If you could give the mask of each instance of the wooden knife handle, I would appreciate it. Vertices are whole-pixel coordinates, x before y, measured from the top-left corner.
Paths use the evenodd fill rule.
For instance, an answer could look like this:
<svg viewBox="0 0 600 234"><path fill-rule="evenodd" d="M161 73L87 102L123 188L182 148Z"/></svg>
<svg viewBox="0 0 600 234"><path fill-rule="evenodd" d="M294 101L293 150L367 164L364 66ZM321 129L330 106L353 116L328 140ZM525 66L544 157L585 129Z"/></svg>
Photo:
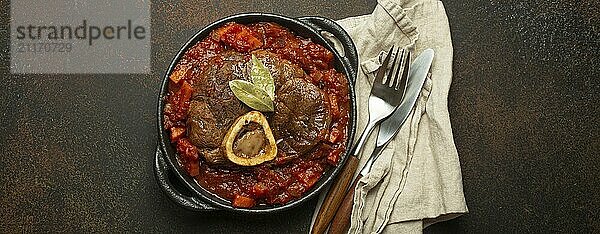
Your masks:
<svg viewBox="0 0 600 234"><path fill-rule="evenodd" d="M346 193L348 187L358 166L359 159L354 156L350 156L348 160L342 169L341 173L337 177L333 184L329 190L318 213L313 226L311 234L323 234L327 228L327 227L333 218Z"/></svg>
<svg viewBox="0 0 600 234"><path fill-rule="evenodd" d="M331 226L328 231L328 234L343 234L347 233L350 227L351 218L352 210L353 210L354 192L359 180L363 177L359 174L350 187L340 206L335 215L332 221Z"/></svg>

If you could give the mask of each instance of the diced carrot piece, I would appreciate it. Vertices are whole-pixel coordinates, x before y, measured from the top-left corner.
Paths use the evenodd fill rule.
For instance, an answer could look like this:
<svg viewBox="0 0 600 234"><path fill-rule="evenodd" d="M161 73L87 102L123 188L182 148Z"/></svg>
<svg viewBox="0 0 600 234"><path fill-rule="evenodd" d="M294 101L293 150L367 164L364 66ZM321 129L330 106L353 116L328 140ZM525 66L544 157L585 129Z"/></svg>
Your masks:
<svg viewBox="0 0 600 234"><path fill-rule="evenodd" d="M268 193L268 191L269 191L267 186L265 186L265 184L261 182L259 182L252 186L251 194L256 197L262 197Z"/></svg>
<svg viewBox="0 0 600 234"><path fill-rule="evenodd" d="M251 198L239 195L235 195L232 205L235 207L245 208L249 208L254 206L255 204L255 200Z"/></svg>
<svg viewBox="0 0 600 234"><path fill-rule="evenodd" d="M330 133L329 142L334 143L338 142L338 140L339 140L341 136L341 132L336 128L332 128Z"/></svg>
<svg viewBox="0 0 600 234"><path fill-rule="evenodd" d="M305 181L306 188L310 188L320 179L320 175L314 175L316 176L309 177L308 180Z"/></svg>
<svg viewBox="0 0 600 234"><path fill-rule="evenodd" d="M236 35L236 39L241 42L243 42L242 41L246 43L245 47L247 47L249 51L250 50L256 49L261 47L263 44L261 40L257 38L257 36L249 30L244 28L240 33Z"/></svg>
<svg viewBox="0 0 600 234"><path fill-rule="evenodd" d="M170 75L170 80L177 84L187 75L191 72L191 70L189 66L177 66L176 70Z"/></svg>
<svg viewBox="0 0 600 234"><path fill-rule="evenodd" d="M296 175L296 177L300 182L304 184L306 188L310 188L311 187L320 179L321 173L317 168L310 168Z"/></svg>
<svg viewBox="0 0 600 234"><path fill-rule="evenodd" d="M339 147L331 152L330 153L327 158L327 162L332 165L334 166L337 165L338 162L342 151Z"/></svg>
<svg viewBox="0 0 600 234"><path fill-rule="evenodd" d="M236 23L229 23L220 29L215 31L212 35L213 39L223 42L227 45L233 47L236 51L241 52L245 52L253 50L259 48L263 46L263 42L255 32L251 30L248 26Z"/></svg>
<svg viewBox="0 0 600 234"><path fill-rule="evenodd" d="M175 142L181 138L184 134L186 130L185 128L181 127L174 127L172 128L171 129L171 142Z"/></svg>
<svg viewBox="0 0 600 234"><path fill-rule="evenodd" d="M192 87L188 82L184 81L179 91L181 96L182 101L187 101L190 99L193 92L193 88Z"/></svg>

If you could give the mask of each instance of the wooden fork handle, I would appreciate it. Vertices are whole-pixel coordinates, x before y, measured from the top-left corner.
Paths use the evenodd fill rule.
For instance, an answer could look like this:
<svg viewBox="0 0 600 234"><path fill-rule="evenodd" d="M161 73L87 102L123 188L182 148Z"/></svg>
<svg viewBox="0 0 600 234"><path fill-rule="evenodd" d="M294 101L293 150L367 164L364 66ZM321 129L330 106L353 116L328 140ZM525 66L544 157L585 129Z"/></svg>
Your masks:
<svg viewBox="0 0 600 234"><path fill-rule="evenodd" d="M328 234L343 234L347 233L350 227L351 218L352 210L353 210L354 192L359 180L363 177L359 174L350 187L340 206L335 215L332 221L331 226L328 231Z"/></svg>
<svg viewBox="0 0 600 234"><path fill-rule="evenodd" d="M342 169L341 173L337 177L333 184L329 190L317 215L316 219L312 229L312 234L323 234L327 228L327 227L333 218L336 212L344 197L355 172L358 166L359 160L356 156L350 156Z"/></svg>

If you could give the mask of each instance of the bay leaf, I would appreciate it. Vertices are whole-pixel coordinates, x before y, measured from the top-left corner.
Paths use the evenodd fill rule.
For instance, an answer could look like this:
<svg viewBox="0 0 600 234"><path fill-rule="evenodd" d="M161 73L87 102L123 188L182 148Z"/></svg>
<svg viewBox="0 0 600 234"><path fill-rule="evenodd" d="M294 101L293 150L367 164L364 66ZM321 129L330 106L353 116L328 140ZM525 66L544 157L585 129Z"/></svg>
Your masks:
<svg viewBox="0 0 600 234"><path fill-rule="evenodd" d="M258 59L253 54L251 59L252 65L250 75L253 84L264 90L273 101L274 99L274 93L275 89L274 80L270 73L269 69Z"/></svg>
<svg viewBox="0 0 600 234"><path fill-rule="evenodd" d="M228 83L230 88L236 97L245 104L254 109L265 112L273 112L274 108L273 101L265 91L251 83L247 81L241 80L233 80Z"/></svg>

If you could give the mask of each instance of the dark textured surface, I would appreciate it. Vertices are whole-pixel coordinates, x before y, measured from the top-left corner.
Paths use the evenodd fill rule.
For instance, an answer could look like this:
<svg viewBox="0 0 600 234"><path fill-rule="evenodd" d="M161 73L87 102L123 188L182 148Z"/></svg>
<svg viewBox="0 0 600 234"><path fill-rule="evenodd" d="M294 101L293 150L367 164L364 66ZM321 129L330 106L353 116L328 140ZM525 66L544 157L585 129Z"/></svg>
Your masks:
<svg viewBox="0 0 600 234"><path fill-rule="evenodd" d="M511 233L518 232L600 232L600 110L600 2L596 1L463 1L445 3L451 27L454 49L454 75L449 97L449 107L455 140L462 166L464 190L470 211L470 215L436 226L433 230L442 232L446 230Z"/></svg>
<svg viewBox="0 0 600 234"><path fill-rule="evenodd" d="M449 108L463 172L465 194L471 214L427 228L427 232L541 232L600 232L600 137L599 133L600 75L600 3L596 1L464 1L444 1L451 27L454 49L454 79L449 98ZM314 201L278 215L234 216L224 213L198 214L179 208L161 193L153 177L152 166L157 137L155 130L155 99L162 74L177 50L197 29L221 17L245 11L268 11L292 16L317 15L338 19L370 12L376 2L359 0L334 2L324 1L252 1L245 6L231 0L206 2L182 1L168 4L156 1L152 7L153 75L10 75L8 71L9 57L8 36L9 10L7 1L1 1L0 55L3 83L0 94L0 185L0 233L28 231L181 231L216 233L307 233Z"/></svg>

